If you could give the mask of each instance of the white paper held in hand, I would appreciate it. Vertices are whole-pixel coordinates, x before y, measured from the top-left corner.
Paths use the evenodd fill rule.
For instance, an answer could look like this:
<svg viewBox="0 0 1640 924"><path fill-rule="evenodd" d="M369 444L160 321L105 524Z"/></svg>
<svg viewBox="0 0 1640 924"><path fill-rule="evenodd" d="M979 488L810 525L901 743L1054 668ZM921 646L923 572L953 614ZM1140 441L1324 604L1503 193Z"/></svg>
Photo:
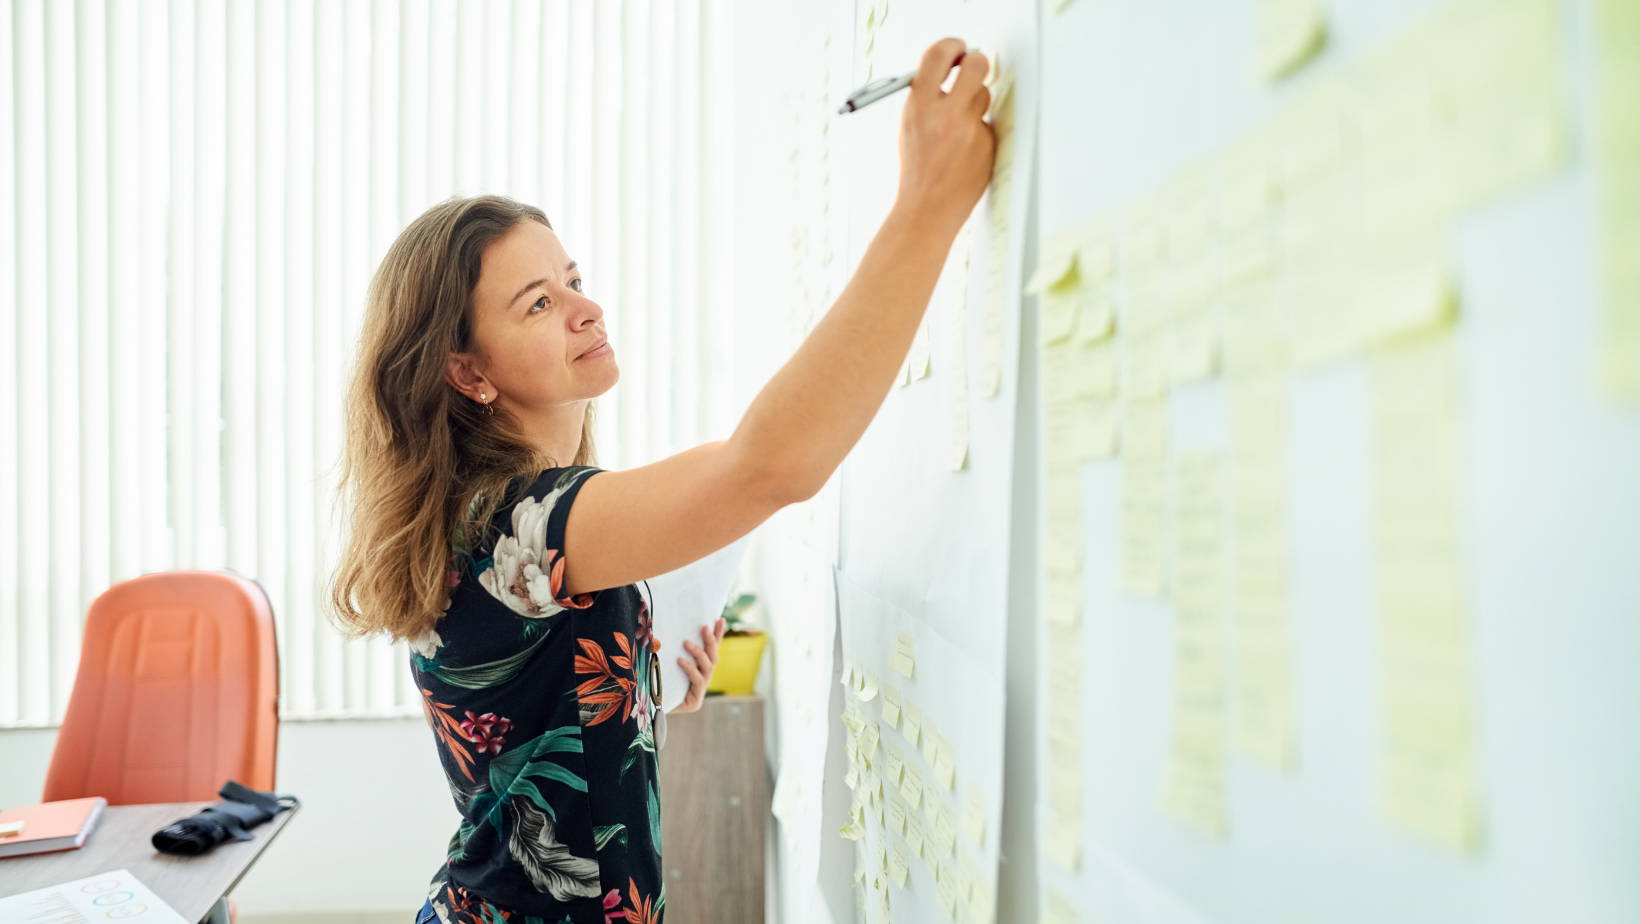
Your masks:
<svg viewBox="0 0 1640 924"><path fill-rule="evenodd" d="M660 640L659 656L662 673L662 709L669 711L681 703L690 686L688 676L677 662L678 657L693 658L683 646L685 640L701 645L700 627L712 625L726 606L750 535L692 564L648 580L654 637Z"/></svg>

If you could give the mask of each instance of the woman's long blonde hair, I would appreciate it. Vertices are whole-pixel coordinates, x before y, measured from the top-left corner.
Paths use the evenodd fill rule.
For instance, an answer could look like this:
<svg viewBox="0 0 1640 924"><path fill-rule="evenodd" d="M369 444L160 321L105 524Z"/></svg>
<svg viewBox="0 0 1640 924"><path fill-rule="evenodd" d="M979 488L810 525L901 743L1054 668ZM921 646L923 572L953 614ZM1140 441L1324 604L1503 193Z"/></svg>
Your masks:
<svg viewBox="0 0 1640 924"><path fill-rule="evenodd" d="M431 628L448 605L452 576L484 535L513 478L532 480L541 470L561 463L543 457L527 442L515 418L504 407L493 412L450 387L443 374L449 352L473 350L472 298L485 249L521 221L532 220L551 227L543 211L501 196L480 196L437 203L408 225L392 244L369 285L358 356L345 402L345 442L338 492L344 514L345 545L331 588L332 616L344 633L356 637L384 631L393 639L415 639ZM593 415L589 405L574 465L594 464Z"/></svg>

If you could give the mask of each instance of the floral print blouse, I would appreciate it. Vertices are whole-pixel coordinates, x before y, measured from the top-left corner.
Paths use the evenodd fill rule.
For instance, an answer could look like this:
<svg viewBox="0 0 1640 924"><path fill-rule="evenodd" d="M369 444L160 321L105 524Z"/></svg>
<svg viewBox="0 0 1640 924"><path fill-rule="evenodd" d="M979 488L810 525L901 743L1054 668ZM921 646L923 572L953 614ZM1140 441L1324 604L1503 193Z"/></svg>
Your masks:
<svg viewBox="0 0 1640 924"><path fill-rule="evenodd" d="M633 585L574 595L564 593L564 528L576 494L597 469L578 467L547 470L520 493L513 486L487 537L465 553L451 554L450 603L432 630L411 642L410 665L461 820L427 894L443 924L511 922L518 924L648 924L661 921L664 909L656 736L664 733L664 717L651 697L651 678L659 674L647 600Z"/></svg>

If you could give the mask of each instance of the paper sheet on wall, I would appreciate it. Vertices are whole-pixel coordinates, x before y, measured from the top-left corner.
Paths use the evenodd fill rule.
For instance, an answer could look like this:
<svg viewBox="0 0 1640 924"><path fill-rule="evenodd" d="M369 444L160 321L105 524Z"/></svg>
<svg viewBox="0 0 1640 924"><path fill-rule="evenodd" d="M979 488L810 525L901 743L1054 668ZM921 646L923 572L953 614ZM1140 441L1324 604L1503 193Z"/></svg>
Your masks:
<svg viewBox="0 0 1640 924"><path fill-rule="evenodd" d="M1029 6L921 4L897 0L892 14L876 24L872 47L883 71L891 60L914 64L936 34L961 35L1002 65L992 91L1000 145L992 184L950 252L940 290L954 284L954 295L937 297L930 313L933 386L895 389L843 466L842 553L839 575L844 688L855 713L843 717L851 798L841 816L827 819L827 834L856 850L855 909L862 921L926 922L994 919L1001 821L1005 647L996 644L997 614L1008 609L1008 557L985 539L1010 529L1022 266L1035 133L1034 12ZM860 246L871 239L892 197L897 170L894 161L902 102L895 99L852 114L837 129L851 139L843 182L859 203L849 237Z"/></svg>

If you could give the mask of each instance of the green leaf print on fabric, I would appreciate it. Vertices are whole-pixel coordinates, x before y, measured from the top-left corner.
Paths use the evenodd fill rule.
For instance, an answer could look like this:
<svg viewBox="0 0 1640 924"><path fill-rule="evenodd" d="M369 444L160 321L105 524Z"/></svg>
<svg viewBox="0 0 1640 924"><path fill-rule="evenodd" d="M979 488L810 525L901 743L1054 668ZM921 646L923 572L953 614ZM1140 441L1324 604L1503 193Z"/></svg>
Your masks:
<svg viewBox="0 0 1640 924"><path fill-rule="evenodd" d="M582 753L581 730L579 726L564 726L549 731L493 759L488 765L491 804L484 817L498 826L497 817L503 805L514 796L524 796L556 819L556 813L537 780L553 780L581 793L587 792L587 783L580 775L556 762L541 759L548 755L558 753Z"/></svg>
<svg viewBox="0 0 1640 924"><path fill-rule="evenodd" d="M530 658L546 639L547 635L543 633L526 647L505 658L478 664L458 667L441 665L418 654L412 656L418 668L448 685L469 690L478 690L498 686L512 680L520 674Z"/></svg>
<svg viewBox="0 0 1640 924"><path fill-rule="evenodd" d="M626 754L621 764L620 775L623 780L631 769L638 764L639 760L646 754L653 760L655 753L652 725L643 729L636 735L628 746Z"/></svg>
<svg viewBox="0 0 1640 924"><path fill-rule="evenodd" d="M601 851L612 841L617 841L624 844L627 839L626 827L624 823L596 826L594 830L594 841L596 850Z"/></svg>
<svg viewBox="0 0 1640 924"><path fill-rule="evenodd" d="M661 853L661 815L658 800L658 793L652 781L648 794L647 811L650 827L651 842L657 855Z"/></svg>
<svg viewBox="0 0 1640 924"><path fill-rule="evenodd" d="M467 858L466 847L472 834L476 831L476 826L469 822L464 821L451 839L447 853L447 862L461 862Z"/></svg>

